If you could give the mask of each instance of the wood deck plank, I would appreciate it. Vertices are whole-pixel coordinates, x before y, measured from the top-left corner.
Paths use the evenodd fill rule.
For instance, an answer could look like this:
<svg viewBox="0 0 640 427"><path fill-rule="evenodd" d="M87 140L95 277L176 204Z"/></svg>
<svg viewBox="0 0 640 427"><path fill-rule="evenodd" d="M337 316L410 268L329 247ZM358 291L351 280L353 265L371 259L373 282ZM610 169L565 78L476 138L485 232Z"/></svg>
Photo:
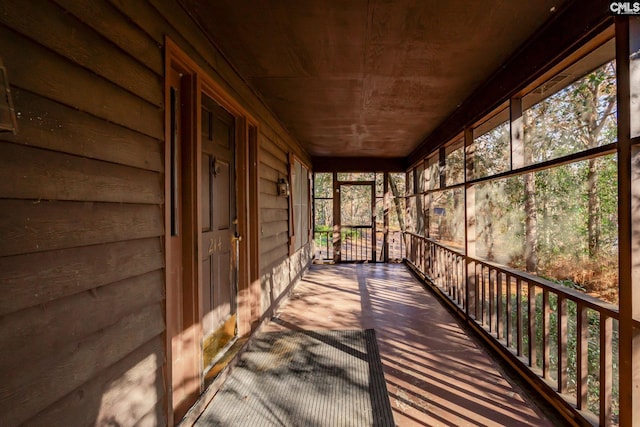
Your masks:
<svg viewBox="0 0 640 427"><path fill-rule="evenodd" d="M344 264L340 265L314 265L293 291L288 301L283 304L277 314L278 321L265 324L266 330L299 329L315 330L334 329L374 328L377 333L387 386L396 424L401 426L414 425L527 425L544 426L553 424L532 402L517 385L508 380L504 372L482 346L463 329L458 322L436 298L422 287L403 265Z"/></svg>

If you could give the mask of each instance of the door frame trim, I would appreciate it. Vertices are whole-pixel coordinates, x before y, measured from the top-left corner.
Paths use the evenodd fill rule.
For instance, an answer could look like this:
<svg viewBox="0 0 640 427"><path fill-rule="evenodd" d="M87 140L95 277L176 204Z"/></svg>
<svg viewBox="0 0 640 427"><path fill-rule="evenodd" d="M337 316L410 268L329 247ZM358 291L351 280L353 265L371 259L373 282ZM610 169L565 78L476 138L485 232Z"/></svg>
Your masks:
<svg viewBox="0 0 640 427"><path fill-rule="evenodd" d="M377 246L376 233L377 232L376 225L377 218L376 217L376 180L371 181L338 181L335 185L337 197L334 197L334 204L337 199L337 209L334 208L334 228L338 230L340 238L339 241L340 245L336 262L340 263L361 262L370 262L375 263L376 261ZM370 187L371 191L371 209L372 215L371 219L372 241L372 252L367 256L371 256L371 261L366 260L356 261L342 260L342 253L341 249L342 245L341 239L342 233L342 205L341 201L342 193L342 186L357 186ZM336 249L334 246L334 254L336 253Z"/></svg>
<svg viewBox="0 0 640 427"><path fill-rule="evenodd" d="M257 154L258 148L259 122L220 84L210 77L216 73L206 65L207 72L193 60L174 42L167 36L165 40L165 106L169 105L170 89L169 70L173 69L192 77L190 87L193 110L189 143L194 144L195 157L190 160L196 165L190 169L193 186L188 190L194 197L191 202L191 212L183 212L183 216L192 219L188 239L193 249L183 266L192 273L192 285L196 294L193 299L194 316L197 321L199 341L202 341L202 267L200 261L200 245L198 241L202 222L201 213L200 163L201 137L199 130L201 122L201 93L205 93L236 117L236 150L235 154L237 226L238 232L243 238L239 244L237 309L238 317L238 336L249 335L257 313L255 308L259 301L259 237L258 233L259 215L259 191L251 188L259 182ZM169 274L172 261L168 246L168 237L171 229L170 218L170 174L165 171L170 170L170 109L166 107L164 113L165 132L164 151L164 195L165 236L163 244L165 255L165 288L167 292L165 302L165 321L169 317L168 300L171 295L169 287ZM166 356L163 369L165 385L165 412L169 426L173 426L173 394L171 389L172 373L172 353L170 331L164 330ZM201 348L199 354L200 393L202 394L204 385Z"/></svg>

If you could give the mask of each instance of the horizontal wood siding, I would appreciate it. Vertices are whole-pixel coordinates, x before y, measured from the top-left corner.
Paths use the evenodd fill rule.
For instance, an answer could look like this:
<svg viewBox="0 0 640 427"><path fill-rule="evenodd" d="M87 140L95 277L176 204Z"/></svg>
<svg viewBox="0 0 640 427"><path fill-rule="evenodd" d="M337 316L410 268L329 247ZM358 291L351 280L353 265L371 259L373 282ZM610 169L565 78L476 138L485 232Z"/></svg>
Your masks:
<svg viewBox="0 0 640 427"><path fill-rule="evenodd" d="M259 138L260 155L259 176L259 193L261 208L270 212L269 216L261 215L260 269L263 274L288 257L289 204L287 197L277 196L277 181L281 178L289 180L288 173L288 154L266 135L261 134Z"/></svg>
<svg viewBox="0 0 640 427"><path fill-rule="evenodd" d="M62 0L40 1L8 0L0 2L0 55L8 73L18 120L18 134L0 133L0 292L0 426L98 425L166 426L165 342L164 225L164 43L167 35L258 121L259 163L260 260L262 313L272 308L307 267L310 257L308 247L288 257L289 206L286 198L277 196L276 183L279 177L287 177L289 152L310 163L307 155L177 3L160 0Z"/></svg>
<svg viewBox="0 0 640 427"><path fill-rule="evenodd" d="M44 2L7 0L0 3L0 53L9 75L18 122L18 134L0 134L0 288L3 296L0 301L0 426L33 425L87 425L102 424L135 425L153 412L157 424L166 424L161 410L165 397L161 368L164 362L163 181L163 63L161 46L108 2Z"/></svg>
<svg viewBox="0 0 640 427"><path fill-rule="evenodd" d="M290 179L288 175L289 163L288 152L282 148L282 143L275 142L271 136L263 134L259 138L260 149L259 182L261 230L260 248L261 296L261 307L263 315L268 317L274 308L282 299L292 283L296 281L308 266L310 259L309 245L305 246L291 257L289 255L289 229L294 225L289 223L290 219L288 198L277 195L277 183L280 178Z"/></svg>

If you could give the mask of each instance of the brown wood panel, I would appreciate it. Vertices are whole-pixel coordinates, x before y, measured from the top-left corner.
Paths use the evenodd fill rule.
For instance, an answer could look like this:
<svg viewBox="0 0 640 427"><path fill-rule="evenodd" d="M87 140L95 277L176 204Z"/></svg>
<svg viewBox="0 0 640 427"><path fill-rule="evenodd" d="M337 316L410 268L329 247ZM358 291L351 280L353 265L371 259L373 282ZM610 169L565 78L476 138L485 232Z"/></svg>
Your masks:
<svg viewBox="0 0 640 427"><path fill-rule="evenodd" d="M286 197L276 196L265 194L260 191L260 207L268 209L281 209L288 212L288 200Z"/></svg>
<svg viewBox="0 0 640 427"><path fill-rule="evenodd" d="M164 67L161 44L155 42L149 35L145 33L105 0L82 1L72 0L56 0L54 1L116 45L159 75L163 75Z"/></svg>
<svg viewBox="0 0 640 427"><path fill-rule="evenodd" d="M6 372L0 386L0 395L7 397L0 401L0 411L7 425L18 425L74 390L142 345L163 332L164 328L164 318L161 304L155 304L128 316L109 328L102 330L79 342L75 342L49 355L45 360L30 365L28 369L23 369Z"/></svg>
<svg viewBox="0 0 640 427"><path fill-rule="evenodd" d="M282 247L278 247L270 251L261 251L260 263L260 267L261 273L263 273L274 267L276 263L278 263L287 259L289 255L288 246L284 244Z"/></svg>
<svg viewBox="0 0 640 427"><path fill-rule="evenodd" d="M44 46L136 95L158 107L162 106L163 86L159 75L153 72L125 53L90 27L80 21L52 2L31 3L20 0L5 0L0 5L0 22L10 28L29 37ZM97 16L93 20L100 20Z"/></svg>
<svg viewBox="0 0 640 427"><path fill-rule="evenodd" d="M286 247L288 251L288 233L283 232L273 235L265 235L261 238L260 243L261 253L267 253L279 247Z"/></svg>
<svg viewBox="0 0 640 427"><path fill-rule="evenodd" d="M282 127L278 124L272 124L271 119L265 116L261 116L264 125L260 127L261 143L264 138L268 138L274 145L280 148L284 152L292 152L306 163L311 164L311 158L304 148L299 145L293 137L289 136L288 130Z"/></svg>
<svg viewBox="0 0 640 427"><path fill-rule="evenodd" d="M131 313L146 306L161 302L164 296L163 274L161 269L152 272L62 298L37 307L33 307L0 317L0 348L12 350L0 352L0 370L4 371L44 360L50 352L54 352L72 342L77 342L102 329L109 327Z"/></svg>
<svg viewBox="0 0 640 427"><path fill-rule="evenodd" d="M287 166L287 162L283 162L276 157L270 152L265 150L261 150L260 155L260 165L262 170L262 165L265 165L275 170L280 173L285 177L288 176Z"/></svg>
<svg viewBox="0 0 640 427"><path fill-rule="evenodd" d="M73 63L61 56L0 25L0 48L4 63L7 68L12 86L28 90L86 112L148 135L162 141L164 134L162 116L160 109L101 77Z"/></svg>
<svg viewBox="0 0 640 427"><path fill-rule="evenodd" d="M162 405L158 404L150 411L142 416L139 421L135 423L133 427L152 427L163 426L167 425L166 416L163 409ZM161 400L158 401L161 402Z"/></svg>
<svg viewBox="0 0 640 427"><path fill-rule="evenodd" d="M171 38L175 40L174 34L169 33L168 24L164 18L147 2L132 2L128 0L106 0L113 6L134 23L153 39L159 45L164 46L164 37L168 34Z"/></svg>
<svg viewBox="0 0 640 427"><path fill-rule="evenodd" d="M161 337L155 337L112 366L102 371L98 375L69 394L63 397L23 424L30 427L48 427L59 424L60 420L64 420L66 425L81 426L95 425L99 409L102 404L102 396L111 386L115 382L119 382L123 380L133 383L155 371L157 377L163 374L157 370L161 367L163 360L163 349L164 345ZM161 402L164 394L164 386L152 392L148 389L148 392L157 394L157 400ZM161 421L156 425L164 425Z"/></svg>
<svg viewBox="0 0 640 427"><path fill-rule="evenodd" d="M159 238L145 239L39 253L0 258L0 288L4 296L10 296L10 298L0 298L0 316L26 308L37 306L67 296L135 276L144 274L164 267L163 247Z"/></svg>
<svg viewBox="0 0 640 427"><path fill-rule="evenodd" d="M263 137L260 141L260 149L268 152L281 161L286 164L288 161L288 156L287 151L283 149L279 146L274 143L271 138L267 137Z"/></svg>
<svg viewBox="0 0 640 427"><path fill-rule="evenodd" d="M164 234L164 220L160 206L146 205L82 202L61 202L0 199L0 212L6 212L0 219L0 235L4 236L0 242L0 256L5 256L113 242L160 236Z"/></svg>
<svg viewBox="0 0 640 427"><path fill-rule="evenodd" d="M272 182L274 186L280 177L283 177L283 174L277 170L263 163L259 164L260 172L260 178L267 180Z"/></svg>
<svg viewBox="0 0 640 427"><path fill-rule="evenodd" d="M277 183L273 181L262 178L260 178L259 181L259 186L260 194L264 194L269 195L276 197L278 197Z"/></svg>
<svg viewBox="0 0 640 427"><path fill-rule="evenodd" d="M0 194L6 198L93 201L160 204L163 200L163 192L161 186L161 177L158 173L115 164L8 143L0 143Z"/></svg>
<svg viewBox="0 0 640 427"><path fill-rule="evenodd" d="M161 142L142 134L103 120L89 114L81 112L24 90L14 89L12 91L18 122L19 131L17 135L10 133L0 133L0 140L8 141L62 152L160 172L163 171L162 150Z"/></svg>
<svg viewBox="0 0 640 427"><path fill-rule="evenodd" d="M159 370L148 372L144 377L142 375L130 378L121 378L115 381L110 386L102 395L100 410L96 418L96 425L107 425L132 426L146 414L151 411L162 402L158 397L158 391L164 388L162 372Z"/></svg>
<svg viewBox="0 0 640 427"><path fill-rule="evenodd" d="M284 221L288 220L288 212L282 209L278 209L260 208L260 216L262 223L267 223L277 221Z"/></svg>
<svg viewBox="0 0 640 427"><path fill-rule="evenodd" d="M289 227L288 221L284 221L268 222L264 222L261 224L262 232L263 237L276 235L277 234L288 231Z"/></svg>
<svg viewBox="0 0 640 427"><path fill-rule="evenodd" d="M312 157L313 171L320 172L402 172L406 171L407 167L406 159L400 158L348 157Z"/></svg>

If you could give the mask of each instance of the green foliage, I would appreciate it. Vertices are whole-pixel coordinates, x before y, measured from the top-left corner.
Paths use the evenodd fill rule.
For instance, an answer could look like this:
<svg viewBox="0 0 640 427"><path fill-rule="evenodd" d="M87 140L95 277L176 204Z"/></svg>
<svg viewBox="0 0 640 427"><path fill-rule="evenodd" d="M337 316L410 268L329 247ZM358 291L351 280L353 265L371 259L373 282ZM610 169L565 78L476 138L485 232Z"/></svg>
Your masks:
<svg viewBox="0 0 640 427"><path fill-rule="evenodd" d="M524 176L492 181L475 185L476 249L478 256L517 268L525 268L525 247L535 251L536 271L554 278L579 281L583 289L611 302L617 302L617 277L615 273L618 245L617 159L614 154L532 172L529 176L532 187L525 187ZM615 142L617 137L615 93L616 89L614 64L610 62L545 98L537 95L539 99L524 112L524 165L534 164ZM474 178L502 172L508 153L509 127L505 122L475 139Z"/></svg>
<svg viewBox="0 0 640 427"><path fill-rule="evenodd" d="M478 178L493 175L508 170L510 162L510 131L509 122L506 121L480 136L474 139L473 150L473 178Z"/></svg>

